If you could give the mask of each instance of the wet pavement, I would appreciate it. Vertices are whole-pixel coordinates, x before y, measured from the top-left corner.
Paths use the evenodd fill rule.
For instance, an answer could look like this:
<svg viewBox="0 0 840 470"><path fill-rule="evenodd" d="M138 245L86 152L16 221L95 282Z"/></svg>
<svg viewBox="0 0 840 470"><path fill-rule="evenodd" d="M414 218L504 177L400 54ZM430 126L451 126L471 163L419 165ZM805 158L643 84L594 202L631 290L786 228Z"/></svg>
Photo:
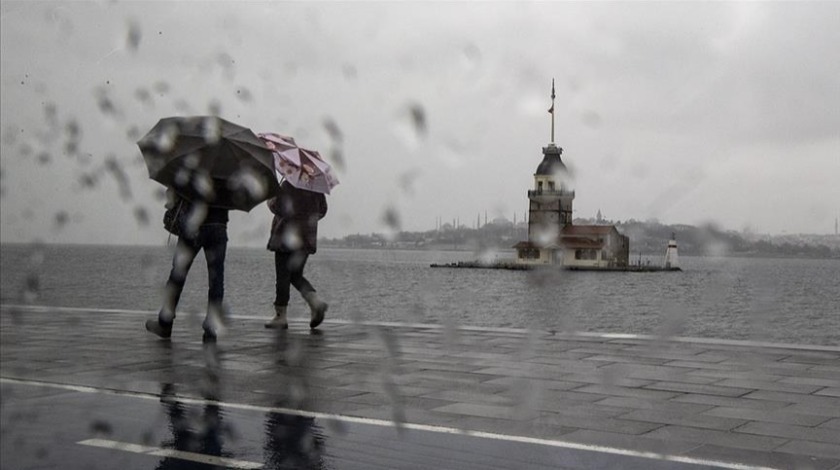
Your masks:
<svg viewBox="0 0 840 470"><path fill-rule="evenodd" d="M309 331L306 320L293 321L288 332L265 331L262 317L235 316L217 344L201 344L200 317L178 317L171 341L160 340L142 329L149 311L3 306L0 310L0 396L2 400L1 468L330 468L570 468L795 468L840 469L840 347L797 346L710 340L669 340L621 335L570 335L500 328L445 328L432 325L356 324L328 320L316 334Z"/></svg>

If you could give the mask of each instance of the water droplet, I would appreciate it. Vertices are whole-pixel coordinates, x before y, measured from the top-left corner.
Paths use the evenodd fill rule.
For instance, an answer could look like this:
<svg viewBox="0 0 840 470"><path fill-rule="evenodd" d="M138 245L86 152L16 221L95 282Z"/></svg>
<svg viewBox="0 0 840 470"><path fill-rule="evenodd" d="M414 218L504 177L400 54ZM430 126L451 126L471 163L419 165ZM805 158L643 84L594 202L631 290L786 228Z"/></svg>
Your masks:
<svg viewBox="0 0 840 470"><path fill-rule="evenodd" d="M394 207L387 207L384 211L381 218L387 229L387 231L385 235L388 240L393 240L400 230L401 225L399 213Z"/></svg>
<svg viewBox="0 0 840 470"><path fill-rule="evenodd" d="M221 124L220 120L214 117L209 117L203 120L202 129L203 135L205 142L209 144L213 144L219 141L221 137Z"/></svg>
<svg viewBox="0 0 840 470"><path fill-rule="evenodd" d="M54 221L54 225L56 230L63 228L70 220L69 214L65 211L60 211L55 214Z"/></svg>
<svg viewBox="0 0 840 470"><path fill-rule="evenodd" d="M139 23L135 20L129 20L128 24L128 28L126 42L128 49L132 52L136 52L139 48L142 36L142 32Z"/></svg>
<svg viewBox="0 0 840 470"><path fill-rule="evenodd" d="M139 226L148 226L150 222L149 214L145 207L139 206L134 209L134 216Z"/></svg>
<svg viewBox="0 0 840 470"><path fill-rule="evenodd" d="M109 155L106 159L105 164L105 168L108 172L116 181L122 198L125 200L129 200L132 198L132 194L130 186L130 181L128 176L122 167L121 163L113 155Z"/></svg>
<svg viewBox="0 0 840 470"><path fill-rule="evenodd" d="M237 96L240 100L245 102L249 102L253 100L253 98L252 94L249 89L245 88L241 88L237 90Z"/></svg>
<svg viewBox="0 0 840 470"><path fill-rule="evenodd" d="M113 433L113 429L110 423L102 420L94 420L90 425L90 430L97 435L108 436Z"/></svg>
<svg viewBox="0 0 840 470"><path fill-rule="evenodd" d="M398 137L402 138L407 146L412 149L416 147L418 143L426 138L428 130L428 125L425 109L418 103L410 103L402 109L398 111L396 117L393 122L393 128L394 132Z"/></svg>
<svg viewBox="0 0 840 470"><path fill-rule="evenodd" d="M220 102L216 100L212 100L208 105L208 110L209 114L216 116L221 115L221 104Z"/></svg>
<svg viewBox="0 0 840 470"><path fill-rule="evenodd" d="M323 125L326 131L331 139L336 145L340 145L343 141L343 135L337 123L333 119L329 117L323 120Z"/></svg>

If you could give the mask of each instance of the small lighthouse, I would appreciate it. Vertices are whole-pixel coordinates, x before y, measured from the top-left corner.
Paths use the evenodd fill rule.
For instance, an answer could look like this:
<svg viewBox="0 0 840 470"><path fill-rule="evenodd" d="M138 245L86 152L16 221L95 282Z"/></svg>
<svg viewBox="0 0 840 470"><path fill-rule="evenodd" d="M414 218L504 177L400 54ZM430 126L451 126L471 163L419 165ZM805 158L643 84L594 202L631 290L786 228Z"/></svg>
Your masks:
<svg viewBox="0 0 840 470"><path fill-rule="evenodd" d="M677 244L675 239L675 235L673 232L671 238L668 243L665 256L665 269L679 269L678 254Z"/></svg>

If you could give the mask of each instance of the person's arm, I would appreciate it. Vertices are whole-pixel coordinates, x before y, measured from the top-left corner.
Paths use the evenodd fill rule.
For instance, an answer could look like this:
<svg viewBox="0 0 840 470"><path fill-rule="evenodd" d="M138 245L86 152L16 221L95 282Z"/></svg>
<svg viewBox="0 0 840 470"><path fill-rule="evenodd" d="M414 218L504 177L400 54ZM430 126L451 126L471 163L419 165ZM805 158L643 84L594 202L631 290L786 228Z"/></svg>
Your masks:
<svg viewBox="0 0 840 470"><path fill-rule="evenodd" d="M164 206L167 210L175 207L178 198L177 194L172 187L167 187L165 194L165 202Z"/></svg>
<svg viewBox="0 0 840 470"><path fill-rule="evenodd" d="M327 203L326 198L323 194L319 194L319 220L323 218L326 214L328 210L328 206Z"/></svg>
<svg viewBox="0 0 840 470"><path fill-rule="evenodd" d="M277 203L277 196L276 196L267 200L267 205L269 209L272 213L277 214L277 207L276 209Z"/></svg>

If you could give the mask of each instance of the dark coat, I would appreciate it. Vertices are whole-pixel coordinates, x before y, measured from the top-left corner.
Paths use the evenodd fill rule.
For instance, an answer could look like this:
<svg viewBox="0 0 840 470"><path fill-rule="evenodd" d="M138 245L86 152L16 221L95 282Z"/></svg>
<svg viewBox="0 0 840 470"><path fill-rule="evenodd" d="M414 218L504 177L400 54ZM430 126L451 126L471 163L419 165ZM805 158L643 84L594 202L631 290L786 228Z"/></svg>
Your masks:
<svg viewBox="0 0 840 470"><path fill-rule="evenodd" d="M287 182L282 182L276 196L268 201L268 207L274 214L270 236L267 247L270 251L281 251L288 252L303 250L310 254L315 254L317 246L317 222L326 215L327 211L326 197L322 194L296 188Z"/></svg>

